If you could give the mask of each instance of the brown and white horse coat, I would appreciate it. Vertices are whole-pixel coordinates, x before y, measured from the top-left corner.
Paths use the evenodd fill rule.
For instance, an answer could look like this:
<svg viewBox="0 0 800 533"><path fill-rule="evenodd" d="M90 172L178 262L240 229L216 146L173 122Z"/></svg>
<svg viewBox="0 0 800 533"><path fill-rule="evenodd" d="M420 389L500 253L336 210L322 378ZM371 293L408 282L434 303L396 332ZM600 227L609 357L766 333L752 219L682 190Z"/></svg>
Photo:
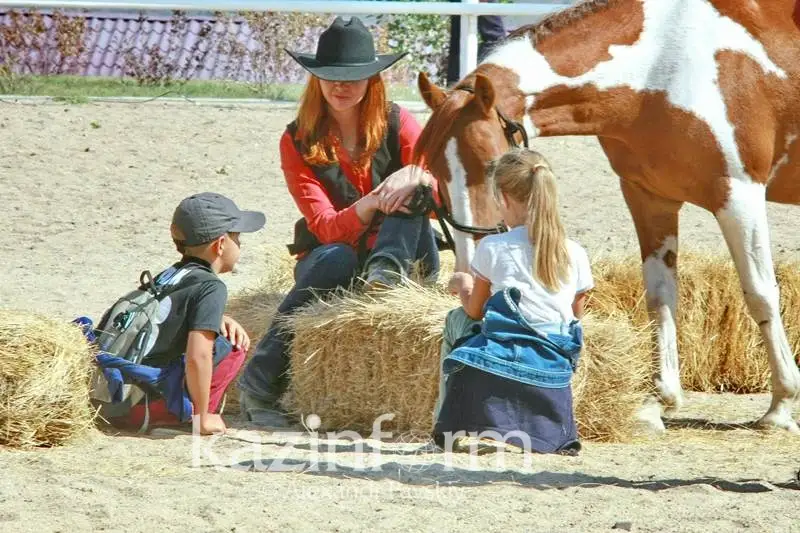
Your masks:
<svg viewBox="0 0 800 533"><path fill-rule="evenodd" d="M459 84L475 91L442 91L421 74L419 88L433 112L420 139L419 153L441 181L455 220L462 224L490 226L499 221L484 182L483 164L508 148L495 109L524 124L529 136L596 135L620 181L639 237L648 307L657 325L659 369L655 378L659 397L666 406L677 408L682 400L676 337L678 212L685 201L702 207L715 214L735 262L750 313L759 325L769 354L774 399L762 423L799 431L790 411L800 391L800 377L779 315L778 290L773 269L765 201L800 204L800 77L800 34L792 19L794 0L607 0L587 2L553 15L537 25L517 30ZM456 232L457 270L466 270L474 250L472 237ZM663 429L659 418L650 422Z"/></svg>

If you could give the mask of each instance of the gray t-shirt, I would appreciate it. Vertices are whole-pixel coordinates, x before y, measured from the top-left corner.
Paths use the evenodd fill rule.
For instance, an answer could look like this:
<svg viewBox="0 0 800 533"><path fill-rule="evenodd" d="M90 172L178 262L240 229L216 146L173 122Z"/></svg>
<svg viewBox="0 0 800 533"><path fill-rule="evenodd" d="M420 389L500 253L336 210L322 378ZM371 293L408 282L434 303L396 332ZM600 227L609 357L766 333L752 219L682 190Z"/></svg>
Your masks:
<svg viewBox="0 0 800 533"><path fill-rule="evenodd" d="M210 268L208 262L195 258L186 258L158 274L155 279L158 284L167 279L166 286L176 288L161 300L158 317L158 334L152 347L142 361L146 366L165 367L185 353L189 332L193 330L205 330L219 334L221 323L227 300L227 287Z"/></svg>

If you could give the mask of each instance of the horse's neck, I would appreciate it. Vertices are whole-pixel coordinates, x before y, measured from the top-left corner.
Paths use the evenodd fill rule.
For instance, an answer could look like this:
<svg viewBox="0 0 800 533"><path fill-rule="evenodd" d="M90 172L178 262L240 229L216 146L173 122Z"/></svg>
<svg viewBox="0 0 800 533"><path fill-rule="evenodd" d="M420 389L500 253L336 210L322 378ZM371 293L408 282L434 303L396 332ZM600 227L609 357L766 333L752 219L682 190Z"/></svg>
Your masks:
<svg viewBox="0 0 800 533"><path fill-rule="evenodd" d="M494 51L484 62L497 64L513 71L519 78L519 88L527 97L526 105L535 123L534 135L599 135L627 120L625 108L636 103L632 101L646 91L663 93L670 104L690 112L710 123L720 123L725 114L724 102L717 82L717 53L722 50L738 52L748 56L759 64L766 74L787 75L768 56L761 42L755 39L745 27L720 13L714 5L706 0L620 0L607 3L606 7L573 18L538 41L535 48L528 37L512 39Z"/></svg>

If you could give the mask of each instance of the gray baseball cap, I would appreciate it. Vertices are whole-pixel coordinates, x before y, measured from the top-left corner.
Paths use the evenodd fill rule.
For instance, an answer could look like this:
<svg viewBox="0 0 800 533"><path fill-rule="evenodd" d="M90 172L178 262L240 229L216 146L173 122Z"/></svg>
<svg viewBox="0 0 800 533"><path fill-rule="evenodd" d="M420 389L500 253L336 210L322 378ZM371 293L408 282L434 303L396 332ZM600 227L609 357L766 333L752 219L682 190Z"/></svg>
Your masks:
<svg viewBox="0 0 800 533"><path fill-rule="evenodd" d="M232 200L218 193L205 192L190 196L182 200L174 212L172 222L175 227L180 231L180 241L187 246L194 246L207 243L227 233L243 233L259 231L265 225L265 215L259 211L241 211Z"/></svg>

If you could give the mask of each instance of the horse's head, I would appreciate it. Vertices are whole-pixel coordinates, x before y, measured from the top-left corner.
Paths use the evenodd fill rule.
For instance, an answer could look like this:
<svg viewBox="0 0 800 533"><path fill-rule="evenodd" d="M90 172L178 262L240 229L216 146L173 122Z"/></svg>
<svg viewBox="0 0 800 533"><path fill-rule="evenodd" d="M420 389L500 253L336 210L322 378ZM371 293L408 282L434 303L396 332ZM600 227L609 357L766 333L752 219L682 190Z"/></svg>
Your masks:
<svg viewBox="0 0 800 533"><path fill-rule="evenodd" d="M451 213L453 221L460 225L477 228L492 228L502 221L485 176L486 163L507 151L511 143L528 142L523 130L517 121L524 111L524 99L514 83L504 83L503 75L496 79L491 68L479 67L478 71L470 75L448 92L432 83L424 73L420 73L418 80L419 91L432 113L416 145L415 156L417 163L425 165L438 180L442 198ZM481 236L480 231L474 234L456 229L454 233L456 260L456 271L467 271L473 255L475 240Z"/></svg>

